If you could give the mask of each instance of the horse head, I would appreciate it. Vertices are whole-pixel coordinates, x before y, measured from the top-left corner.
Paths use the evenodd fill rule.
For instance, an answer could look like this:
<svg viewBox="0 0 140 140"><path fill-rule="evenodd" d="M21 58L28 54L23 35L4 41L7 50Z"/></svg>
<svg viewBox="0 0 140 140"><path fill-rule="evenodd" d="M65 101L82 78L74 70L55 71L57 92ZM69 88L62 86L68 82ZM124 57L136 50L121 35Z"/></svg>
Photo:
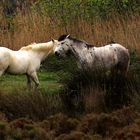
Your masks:
<svg viewBox="0 0 140 140"><path fill-rule="evenodd" d="M71 44L70 35L63 35L61 36L60 36L57 42L53 40L52 40L54 44L54 52L57 57L64 57L70 54L71 50Z"/></svg>

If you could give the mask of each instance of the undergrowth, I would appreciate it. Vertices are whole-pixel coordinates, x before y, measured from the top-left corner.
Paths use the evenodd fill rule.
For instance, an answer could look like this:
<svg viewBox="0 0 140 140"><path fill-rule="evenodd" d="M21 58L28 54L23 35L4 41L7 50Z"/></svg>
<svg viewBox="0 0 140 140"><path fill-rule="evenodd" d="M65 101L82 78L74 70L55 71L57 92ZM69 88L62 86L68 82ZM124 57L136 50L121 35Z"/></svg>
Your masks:
<svg viewBox="0 0 140 140"><path fill-rule="evenodd" d="M138 102L140 101L140 94L139 90L140 76L139 72L140 70L139 63L140 57L138 53L134 50L130 50L131 62L127 76L125 76L119 73L108 73L103 70L91 71L82 71L77 68L69 69L68 68L69 74L71 76L63 76L60 81L62 82L65 87L65 90L63 94L62 92L62 98L66 105L67 103L67 110L71 110L73 109L76 113L87 112L97 111L98 112L102 111L106 112L111 111L115 109L120 108L123 106L134 105L137 109L140 108L140 106Z"/></svg>
<svg viewBox="0 0 140 140"><path fill-rule="evenodd" d="M19 140L26 139L30 140L34 139L47 140L72 140L70 139L76 140L80 139L85 140L100 140L105 139L116 140L135 139L139 139L140 137L140 115L132 106L130 107L123 107L122 109L114 111L111 113L92 113L76 118L70 117L62 113L56 114L52 116L47 117L45 120L41 121L34 121L30 119L24 117L13 120L11 120L7 119L5 115L2 113L0 113L0 136L1 140L14 139Z"/></svg>
<svg viewBox="0 0 140 140"><path fill-rule="evenodd" d="M12 119L20 117L28 117L35 120L45 119L48 115L60 112L66 113L67 115L74 116L80 116L87 113L94 112L110 112L116 109L121 108L124 106L134 105L140 111L140 107L139 103L140 99L139 84L140 82L139 67L138 63L140 58L136 51L130 51L131 60L131 64L128 72L126 77L118 73L110 74L112 73L106 73L102 71L92 72L87 71L87 72L79 70L75 62L74 58L65 58L63 61L52 58L55 56L50 56L46 62L45 60L45 67L44 67L47 71L56 72L58 82L64 87L54 94L48 94L47 90L43 91L39 90L35 92L25 91L25 90L21 92L17 90L9 92L5 92L1 90L0 97L0 110L5 113L8 118ZM50 60L55 59L55 62Z"/></svg>
<svg viewBox="0 0 140 140"><path fill-rule="evenodd" d="M64 85L65 89L59 93L53 94L47 94L47 91L25 92L27 91L14 91L8 92L0 91L0 111L2 112L0 115L0 139L4 140L11 139L39 139L43 140L50 139L62 140L79 139L87 140L94 139L98 140L105 139L119 140L124 139L139 139L140 133L140 114L136 111L140 111L140 93L139 89L140 77L140 59L139 54L140 50L139 43L140 38L139 33L139 25L140 21L139 10L139 1L137 0L132 1L128 0L110 1L111 0L97 2L93 0L79 1L80 0L66 1L55 1L35 0L28 4L25 2L18 1L19 3L12 13L4 13L10 8L2 3L8 1L0 1L0 13L1 11L0 20L0 45L16 50L33 42L46 42L51 40L52 38L57 39L61 34L68 33L85 40L91 44L97 46L101 46L107 44L112 40L121 44L130 50L131 62L127 77L118 74L116 75L109 75L101 72L93 73L86 73L78 70L75 61L72 59L57 60L53 55L47 58L43 66L45 70L56 72L60 78L60 82ZM61 111L62 113L55 115L53 115ZM132 105L134 107L124 107ZM119 108L122 108L120 110L114 111Z"/></svg>

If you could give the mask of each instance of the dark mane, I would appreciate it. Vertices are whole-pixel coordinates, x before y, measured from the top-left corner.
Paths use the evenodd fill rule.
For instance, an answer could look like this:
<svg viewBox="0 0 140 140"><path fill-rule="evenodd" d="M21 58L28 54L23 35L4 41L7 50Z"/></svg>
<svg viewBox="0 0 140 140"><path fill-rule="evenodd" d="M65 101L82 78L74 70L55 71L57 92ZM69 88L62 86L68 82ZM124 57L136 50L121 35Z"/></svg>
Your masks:
<svg viewBox="0 0 140 140"><path fill-rule="evenodd" d="M68 38L71 40L76 43L85 43L87 45L84 47L91 48L95 46L90 44L89 45L86 41L82 40L79 40L70 36ZM58 39L58 41L64 41L62 40L66 39L67 35L65 34L63 35L61 35Z"/></svg>
<svg viewBox="0 0 140 140"><path fill-rule="evenodd" d="M117 43L113 40L109 41L111 42L107 42L110 44L114 44Z"/></svg>
<svg viewBox="0 0 140 140"><path fill-rule="evenodd" d="M90 48L94 47L94 45L89 44L85 41L83 40L79 40L75 38L70 37L68 38L72 40L76 43L85 43L86 44L85 47Z"/></svg>
<svg viewBox="0 0 140 140"><path fill-rule="evenodd" d="M87 46L85 47L90 48L94 47L94 45L88 44L85 45Z"/></svg>
<svg viewBox="0 0 140 140"><path fill-rule="evenodd" d="M62 41L68 36L65 34L63 35L61 35L58 39L58 41Z"/></svg>
<svg viewBox="0 0 140 140"><path fill-rule="evenodd" d="M83 43L85 41L79 40L70 36L69 39L76 43Z"/></svg>

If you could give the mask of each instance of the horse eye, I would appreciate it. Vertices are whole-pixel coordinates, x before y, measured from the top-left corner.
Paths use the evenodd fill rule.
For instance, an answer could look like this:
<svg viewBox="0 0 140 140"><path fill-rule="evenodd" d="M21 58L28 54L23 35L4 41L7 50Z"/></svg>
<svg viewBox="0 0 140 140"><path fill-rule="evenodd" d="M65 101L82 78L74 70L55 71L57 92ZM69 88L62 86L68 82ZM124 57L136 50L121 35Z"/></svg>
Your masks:
<svg viewBox="0 0 140 140"><path fill-rule="evenodd" d="M63 45L64 43L65 42L60 43Z"/></svg>

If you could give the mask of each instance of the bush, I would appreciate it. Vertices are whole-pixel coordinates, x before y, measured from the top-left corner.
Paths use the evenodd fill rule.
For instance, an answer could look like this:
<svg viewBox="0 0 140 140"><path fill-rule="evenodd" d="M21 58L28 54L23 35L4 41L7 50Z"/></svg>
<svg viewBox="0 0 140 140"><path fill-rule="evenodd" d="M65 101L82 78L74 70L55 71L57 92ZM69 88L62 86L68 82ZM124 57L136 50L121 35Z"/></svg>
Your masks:
<svg viewBox="0 0 140 140"><path fill-rule="evenodd" d="M60 100L59 94L51 95L45 95L38 92L28 93L30 92L25 93L27 92L22 93L16 92L18 93L0 93L0 110L6 115L8 119L15 119L21 117L25 117L30 118L34 120L40 120L44 119L49 115L59 112L63 110L61 99ZM17 121L20 122L16 125L22 125L22 121Z"/></svg>
<svg viewBox="0 0 140 140"><path fill-rule="evenodd" d="M60 59L55 57L54 55L49 55L51 56L48 56L44 62L43 61L42 68L43 68L47 70L47 71L62 72L66 73L72 71L73 71L73 68L74 70L77 66L74 58L72 57L68 58L70 57L62 58Z"/></svg>
<svg viewBox="0 0 140 140"><path fill-rule="evenodd" d="M69 76L63 77L62 76L61 81L65 86L65 92L61 94L62 100L66 106L66 110L70 110L74 109L76 111L74 112L87 111L95 111L95 110L99 112L102 111L108 111L113 109L120 108L124 105L135 104L138 108L139 106L138 102L139 102L140 97L139 87L140 79L140 73L139 61L140 57L136 51L134 50L130 50L131 62L131 64L127 76L125 76L119 73L108 73L108 74L103 71L99 71L99 70L94 72L92 71L83 71L76 69L72 71L66 70L69 72ZM91 98L93 100L90 102Z"/></svg>
<svg viewBox="0 0 140 140"><path fill-rule="evenodd" d="M134 13L138 13L140 10L139 6L139 2L136 0L118 0L120 1L112 0L114 1L110 0L87 0L83 1L77 0L67 1L63 0L59 1L59 0L52 1L40 0L40 2L38 2L36 6L34 4L34 9L38 9L39 6L42 14L49 15L51 19L53 19L57 17L62 23L64 25L78 17L83 17L81 18L89 20L96 17L107 17L115 13L116 12L122 15L128 14L127 15Z"/></svg>
<svg viewBox="0 0 140 140"><path fill-rule="evenodd" d="M140 79L140 67L139 62L140 64L140 55L137 51L137 50L132 48L131 50L130 48L130 71L134 72L134 74L138 77L136 78Z"/></svg>

